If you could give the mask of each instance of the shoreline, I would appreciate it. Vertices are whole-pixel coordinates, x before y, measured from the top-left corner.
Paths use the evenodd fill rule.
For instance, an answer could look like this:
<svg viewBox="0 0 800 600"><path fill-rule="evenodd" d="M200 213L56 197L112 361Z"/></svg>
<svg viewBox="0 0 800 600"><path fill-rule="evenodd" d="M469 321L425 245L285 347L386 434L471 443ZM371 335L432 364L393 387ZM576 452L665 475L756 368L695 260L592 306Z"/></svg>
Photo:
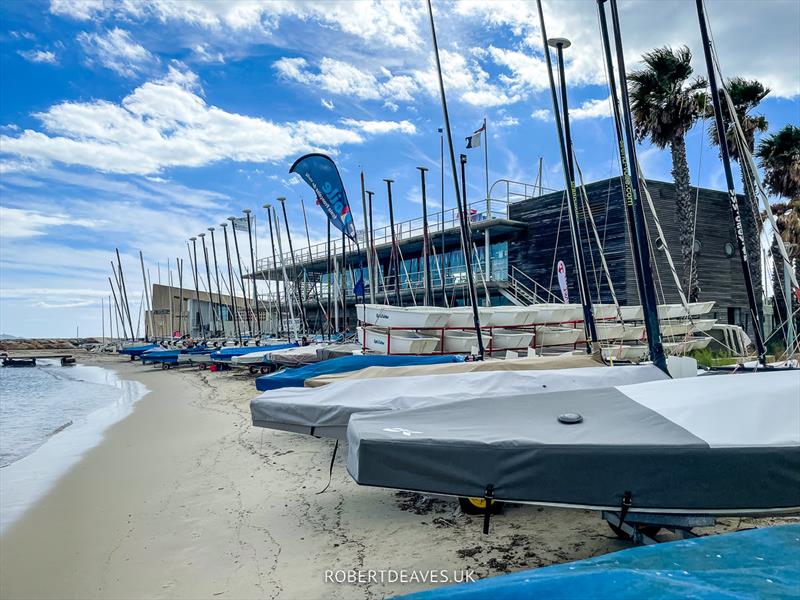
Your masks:
<svg viewBox="0 0 800 600"><path fill-rule="evenodd" d="M472 570L479 578L584 558L630 547L615 537L595 512L513 505L492 520L492 531L487 537L481 533L481 518L461 514L455 501L357 486L346 473L341 448L335 461L330 489L319 495L327 483L332 444L327 440L256 428L250 424L249 401L258 394L247 373L151 369L115 356L86 355L80 360L114 369L120 378L142 382L151 391L135 403L130 414L107 429L101 442L90 450L44 496L0 536L0 590L3 598L295 598L300 597L373 598L428 589L432 584L382 581L351 584L326 581L326 570ZM787 517L766 519L721 519L714 532L795 521Z"/></svg>

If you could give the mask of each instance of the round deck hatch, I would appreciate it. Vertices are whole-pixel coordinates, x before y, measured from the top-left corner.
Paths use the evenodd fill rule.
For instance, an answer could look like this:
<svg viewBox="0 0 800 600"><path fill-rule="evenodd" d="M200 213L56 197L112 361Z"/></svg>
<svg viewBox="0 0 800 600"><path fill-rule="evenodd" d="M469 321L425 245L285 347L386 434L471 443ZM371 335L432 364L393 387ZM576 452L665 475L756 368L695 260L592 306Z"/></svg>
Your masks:
<svg viewBox="0 0 800 600"><path fill-rule="evenodd" d="M583 421L583 417L577 413L564 413L558 416L558 421L563 424L575 424L579 423Z"/></svg>

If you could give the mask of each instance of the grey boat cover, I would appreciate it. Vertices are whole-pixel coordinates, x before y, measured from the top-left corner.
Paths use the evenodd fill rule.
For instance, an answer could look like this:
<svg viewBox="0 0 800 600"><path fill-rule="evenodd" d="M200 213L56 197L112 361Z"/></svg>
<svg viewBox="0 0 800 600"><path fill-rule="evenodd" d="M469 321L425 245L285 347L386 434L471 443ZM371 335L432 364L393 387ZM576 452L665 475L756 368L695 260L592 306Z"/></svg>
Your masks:
<svg viewBox="0 0 800 600"><path fill-rule="evenodd" d="M530 398L499 394L450 404L426 406L411 410L354 415L348 429L348 471L358 484L470 497L483 497L488 486L493 486L494 497L501 500L619 510L627 494L631 511L718 514L744 514L800 510L800 371L706 376L612 387L554 392ZM580 423L565 424L559 421L569 415L581 415Z"/></svg>
<svg viewBox="0 0 800 600"><path fill-rule="evenodd" d="M322 348L317 349L317 354L320 361L323 361L344 356L350 356L356 353L361 353L363 347L359 344L347 343L341 343L337 344L332 344Z"/></svg>
<svg viewBox="0 0 800 600"><path fill-rule="evenodd" d="M344 439L350 418L354 413L391 411L473 400L485 401L498 396L515 397L531 403L531 396L554 390L566 390L587 389L662 379L667 378L657 367L643 366L602 367L533 371L460 373L429 376L347 380L319 388L289 388L268 391L251 401L252 420L255 426Z"/></svg>

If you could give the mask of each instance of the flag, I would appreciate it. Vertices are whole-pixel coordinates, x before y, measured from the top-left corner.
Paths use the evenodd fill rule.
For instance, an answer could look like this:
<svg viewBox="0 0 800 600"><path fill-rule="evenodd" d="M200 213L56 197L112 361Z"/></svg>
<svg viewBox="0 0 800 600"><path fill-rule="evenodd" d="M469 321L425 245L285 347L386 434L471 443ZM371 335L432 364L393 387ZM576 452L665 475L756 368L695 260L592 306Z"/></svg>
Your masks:
<svg viewBox="0 0 800 600"><path fill-rule="evenodd" d="M363 298L365 295L365 285L363 277L363 274L361 274L358 281L356 282L353 290L354 296Z"/></svg>
<svg viewBox="0 0 800 600"><path fill-rule="evenodd" d="M232 222L232 225L234 229L247 232L248 231L247 220L245 217L235 217Z"/></svg>
<svg viewBox="0 0 800 600"><path fill-rule="evenodd" d="M566 269L565 265L563 261L558 261L557 268L558 279L561 290L562 298L565 303L569 303L569 297L567 280Z"/></svg>
<svg viewBox="0 0 800 600"><path fill-rule="evenodd" d="M486 128L485 123L479 129L475 131L472 135L465 138L467 143L466 148L469 149L480 147L481 143L481 135L485 132Z"/></svg>
<svg viewBox="0 0 800 600"><path fill-rule="evenodd" d="M341 231L357 244L356 235L356 229L342 180L335 164L329 156L317 153L312 153L299 158L291 167L289 172L298 174L302 179L308 183L316 195L316 203L322 207L332 225Z"/></svg>

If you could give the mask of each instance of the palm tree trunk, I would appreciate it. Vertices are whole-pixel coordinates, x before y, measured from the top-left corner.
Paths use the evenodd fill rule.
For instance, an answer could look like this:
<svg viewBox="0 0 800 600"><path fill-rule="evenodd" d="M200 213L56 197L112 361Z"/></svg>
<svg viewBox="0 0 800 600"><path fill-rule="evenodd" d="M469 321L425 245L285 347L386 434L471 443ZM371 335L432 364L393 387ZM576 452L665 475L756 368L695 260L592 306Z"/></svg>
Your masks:
<svg viewBox="0 0 800 600"><path fill-rule="evenodd" d="M679 136L671 141L672 175L676 190L676 210L678 221L680 246L683 270L683 290L690 302L696 301L699 293L697 274L697 262L693 247L695 219L695 206L690 187L690 173L686 153L685 140L683 136Z"/></svg>
<svg viewBox="0 0 800 600"><path fill-rule="evenodd" d="M761 249L759 221L756 217L759 213L755 199L754 188L743 170L741 173L744 193L744 197L738 197L738 203L747 252L749 257L749 267L759 313L760 316L762 309Z"/></svg>

